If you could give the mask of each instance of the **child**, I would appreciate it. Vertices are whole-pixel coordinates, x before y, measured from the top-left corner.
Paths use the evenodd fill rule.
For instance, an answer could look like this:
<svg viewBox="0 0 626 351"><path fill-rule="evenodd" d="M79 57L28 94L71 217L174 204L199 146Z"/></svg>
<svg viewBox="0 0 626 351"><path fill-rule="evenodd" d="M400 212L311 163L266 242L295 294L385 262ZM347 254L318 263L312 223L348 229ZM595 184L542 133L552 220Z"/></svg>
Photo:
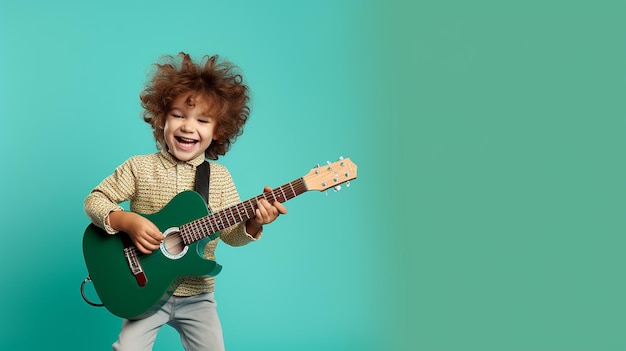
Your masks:
<svg viewBox="0 0 626 351"><path fill-rule="evenodd" d="M196 168L207 159L217 160L219 155L224 155L239 135L249 116L248 89L232 64L219 60L218 56L204 57L200 63L193 62L188 54L182 52L176 57L168 56L163 64L156 64L156 72L148 82L140 97L144 111L143 118L152 128L159 152L153 154L131 157L93 189L85 201L85 211L93 223L112 234L122 231L128 233L138 250L146 254L158 249L164 236L150 220L133 212L148 214L158 212L179 192L194 189ZM159 311L143 319L124 320L118 340L113 345L113 350L151 350L160 327L167 323L179 332L185 350L224 350L224 344L214 296L214 278L190 277L182 279L172 296ZM221 231L220 239L231 246L244 245L261 237L263 225L273 222L279 215L288 212L280 202L270 203L262 198L255 212L255 217ZM208 203L211 213L238 203L240 199L230 174L224 166L211 162ZM219 240L213 240L206 245L204 254L207 259L214 260L214 252ZM130 200L130 212L124 211L119 203ZM272 190L266 186L264 192Z"/></svg>

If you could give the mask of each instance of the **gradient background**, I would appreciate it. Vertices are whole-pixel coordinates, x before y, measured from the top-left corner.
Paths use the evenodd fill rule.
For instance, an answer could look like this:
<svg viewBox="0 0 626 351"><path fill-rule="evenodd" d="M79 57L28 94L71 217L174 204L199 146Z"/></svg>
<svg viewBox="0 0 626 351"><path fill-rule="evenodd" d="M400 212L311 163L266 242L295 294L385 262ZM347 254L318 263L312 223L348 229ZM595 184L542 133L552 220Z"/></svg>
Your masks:
<svg viewBox="0 0 626 351"><path fill-rule="evenodd" d="M155 152L149 127L141 121L138 96L151 65L162 55L186 51L194 57L217 53L240 66L252 90L253 113L244 133L221 163L229 167L243 199L257 195L264 185L278 186L305 174L313 165L344 155L359 165L359 178L338 194L308 193L287 203L289 214L267 228L263 241L243 248L219 247L218 259L224 266L216 291L228 350L494 350L624 350L626 343L625 217L626 179L626 103L626 5L618 1L416 1L409 5L402 1L104 1L6 1L0 3L0 93L2 168L0 221L4 243L0 258L2 314L1 348L11 350L109 350L121 322L104 310L87 306L80 297L79 284L86 275L80 242L87 221L81 204L88 191L131 155ZM177 334L170 328L161 330L154 350L182 350Z"/></svg>

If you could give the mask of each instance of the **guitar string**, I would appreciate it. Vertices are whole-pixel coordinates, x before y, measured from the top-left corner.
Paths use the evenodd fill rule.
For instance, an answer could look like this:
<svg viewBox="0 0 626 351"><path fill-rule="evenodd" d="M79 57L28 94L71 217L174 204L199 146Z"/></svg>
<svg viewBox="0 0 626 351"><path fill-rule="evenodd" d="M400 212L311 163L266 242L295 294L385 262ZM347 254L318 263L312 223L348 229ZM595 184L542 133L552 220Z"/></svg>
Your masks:
<svg viewBox="0 0 626 351"><path fill-rule="evenodd" d="M203 238L243 221L254 217L256 207L259 200L263 198L271 202L278 201L287 201L307 191L307 190L302 178L288 183L252 198L209 215L181 226L179 232L169 234L167 237L167 243L175 245L188 245ZM133 245L132 250L132 255L145 255ZM234 208L241 219L237 221L233 213ZM286 187L290 188L292 194L285 194ZM242 216L242 209L245 214L245 220ZM228 211L230 211L230 216L233 220L229 219ZM208 221L209 227L204 223ZM271 200L268 196L271 195Z"/></svg>
<svg viewBox="0 0 626 351"><path fill-rule="evenodd" d="M203 233L196 239L195 232L191 240L196 241L204 237L208 236L221 230L253 217L258 202L262 197L271 202L276 201L286 201L303 193L307 190L302 178L283 185L272 190L240 203L221 210L213 214L203 217L189 224L197 225L196 229ZM288 186L291 190L292 194L290 197L284 192ZM234 212L237 212L240 220L236 219ZM245 214L245 220L242 216L242 210ZM185 240L187 236L183 238L183 243ZM198 225L204 224L202 227Z"/></svg>
<svg viewBox="0 0 626 351"><path fill-rule="evenodd" d="M271 202L278 201L286 201L307 191L302 178L291 182L283 185L272 190L240 203L221 210L213 214L204 217L181 226L179 232L168 235L167 243L175 245L187 245L233 225L253 217L259 200L263 198ZM292 190L290 196L284 192L288 186ZM235 209L240 220L235 218Z"/></svg>

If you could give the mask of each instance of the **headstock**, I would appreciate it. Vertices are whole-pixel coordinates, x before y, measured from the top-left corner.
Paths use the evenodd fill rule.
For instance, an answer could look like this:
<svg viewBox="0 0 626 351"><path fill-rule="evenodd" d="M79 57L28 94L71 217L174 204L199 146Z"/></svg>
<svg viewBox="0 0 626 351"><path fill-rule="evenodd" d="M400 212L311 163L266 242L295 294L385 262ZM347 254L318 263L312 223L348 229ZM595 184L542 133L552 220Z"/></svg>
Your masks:
<svg viewBox="0 0 626 351"><path fill-rule="evenodd" d="M303 177L307 190L313 190L324 191L333 188L336 190L341 190L341 184L346 183L346 186L349 186L349 181L355 179L357 176L357 166L348 158L339 157L341 158L333 163L327 162L327 164L322 166L318 166L312 169L308 174Z"/></svg>

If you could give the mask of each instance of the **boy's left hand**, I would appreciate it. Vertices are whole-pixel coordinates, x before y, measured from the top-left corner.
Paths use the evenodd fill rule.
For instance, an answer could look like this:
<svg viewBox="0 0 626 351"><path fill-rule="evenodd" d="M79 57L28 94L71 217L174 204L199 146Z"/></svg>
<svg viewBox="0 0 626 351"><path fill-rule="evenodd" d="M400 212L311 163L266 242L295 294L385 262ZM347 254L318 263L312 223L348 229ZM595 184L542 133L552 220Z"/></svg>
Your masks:
<svg viewBox="0 0 626 351"><path fill-rule="evenodd" d="M268 224L274 221L281 214L286 214L287 210L283 204L277 201L271 203L265 199L260 199L257 204L257 208L255 211L255 217L250 219L247 224L248 232L253 235L256 235L260 230L264 224ZM269 192L272 190L269 186L264 186L264 192Z"/></svg>

